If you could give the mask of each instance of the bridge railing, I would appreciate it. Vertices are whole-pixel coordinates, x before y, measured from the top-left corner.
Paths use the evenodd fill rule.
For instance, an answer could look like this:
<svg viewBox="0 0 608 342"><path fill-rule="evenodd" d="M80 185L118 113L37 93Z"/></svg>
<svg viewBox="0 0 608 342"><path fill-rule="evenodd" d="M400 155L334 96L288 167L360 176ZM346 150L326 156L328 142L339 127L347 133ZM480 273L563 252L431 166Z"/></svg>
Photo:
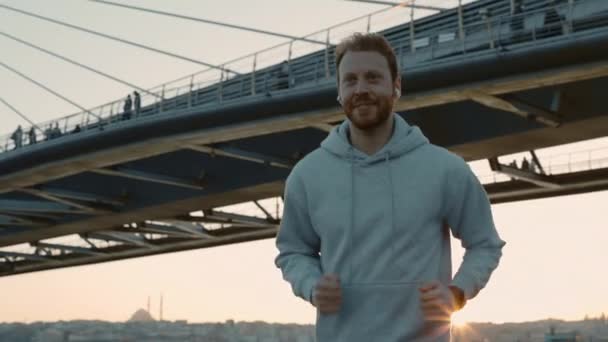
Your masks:
<svg viewBox="0 0 608 342"><path fill-rule="evenodd" d="M218 68L210 68L149 89L141 95L141 105L129 108L124 107L125 99L116 100L88 110L38 124L38 130L27 127L20 132L0 136L0 152L23 148L36 143L86 131L118 127L135 120L143 120L149 117L196 109L240 100L252 96L271 96L297 89L316 86L321 82L332 81L335 76L335 46L343 38L355 32L380 32L392 43L402 68L413 68L445 58L467 58L468 54L480 52L515 44L535 44L540 40L567 35L580 31L608 26L608 0L527 0L527 8L518 8L515 0L493 0L463 1L451 0L452 7L438 13L424 9L387 8L313 33L299 39L290 41L226 62Z"/></svg>
<svg viewBox="0 0 608 342"><path fill-rule="evenodd" d="M597 148L545 156L538 155L545 174L550 175L556 175L577 172L588 171L597 169L608 168L608 146L605 146ZM490 174L481 174L477 176L483 184L488 184L509 181L510 177L500 173L494 172Z"/></svg>

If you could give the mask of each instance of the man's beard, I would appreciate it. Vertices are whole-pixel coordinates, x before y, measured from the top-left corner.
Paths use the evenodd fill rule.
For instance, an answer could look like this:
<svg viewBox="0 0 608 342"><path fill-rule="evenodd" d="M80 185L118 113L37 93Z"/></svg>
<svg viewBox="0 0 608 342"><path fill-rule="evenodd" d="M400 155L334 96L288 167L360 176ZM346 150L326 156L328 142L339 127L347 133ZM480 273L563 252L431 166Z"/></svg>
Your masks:
<svg viewBox="0 0 608 342"><path fill-rule="evenodd" d="M376 96L369 94L351 98L344 109L349 120L354 126L363 131L370 131L380 126L388 120L392 111L392 98L387 96ZM369 103L368 108L357 108L359 103ZM362 116L361 113L354 114L360 111L373 111L376 113L366 113Z"/></svg>

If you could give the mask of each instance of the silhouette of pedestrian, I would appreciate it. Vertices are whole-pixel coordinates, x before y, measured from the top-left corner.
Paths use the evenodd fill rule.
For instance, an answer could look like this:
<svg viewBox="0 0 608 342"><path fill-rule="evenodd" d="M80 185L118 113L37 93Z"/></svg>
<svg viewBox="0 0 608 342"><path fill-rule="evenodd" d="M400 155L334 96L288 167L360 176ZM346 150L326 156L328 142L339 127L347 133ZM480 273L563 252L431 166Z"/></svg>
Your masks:
<svg viewBox="0 0 608 342"><path fill-rule="evenodd" d="M132 104L132 102L131 95L129 94L126 99L124 103L123 112L123 120L127 120L131 118Z"/></svg>
<svg viewBox="0 0 608 342"><path fill-rule="evenodd" d="M289 65L287 61L283 61L280 66L278 77L278 89L284 89L289 88Z"/></svg>
<svg viewBox="0 0 608 342"><path fill-rule="evenodd" d="M37 142L36 133L34 127L31 127L28 133L29 140L29 144L36 144Z"/></svg>
<svg viewBox="0 0 608 342"><path fill-rule="evenodd" d="M52 124L49 124L49 125L44 131L45 140L49 140L54 137L53 136Z"/></svg>
<svg viewBox="0 0 608 342"><path fill-rule="evenodd" d="M134 96L134 101L135 113L135 117L138 117L140 113L141 105L141 101L140 94L136 91L133 92Z"/></svg>
<svg viewBox="0 0 608 342"><path fill-rule="evenodd" d="M524 157L524 158L521 165L521 169L527 171L530 169L530 163L528 161L526 157Z"/></svg>
<svg viewBox="0 0 608 342"><path fill-rule="evenodd" d="M23 145L22 144L23 131L20 125L19 124L16 130L15 130L11 136L11 138L14 142L15 145L15 149L19 148Z"/></svg>
<svg viewBox="0 0 608 342"><path fill-rule="evenodd" d="M59 127L57 121L51 132L51 138L53 138L53 139L61 136L62 134L61 129Z"/></svg>
<svg viewBox="0 0 608 342"><path fill-rule="evenodd" d="M522 0L514 0L513 5L513 11L512 13L513 17L511 23L511 30L514 32L522 33L520 32L524 29L522 13L524 12L524 6L522 2Z"/></svg>

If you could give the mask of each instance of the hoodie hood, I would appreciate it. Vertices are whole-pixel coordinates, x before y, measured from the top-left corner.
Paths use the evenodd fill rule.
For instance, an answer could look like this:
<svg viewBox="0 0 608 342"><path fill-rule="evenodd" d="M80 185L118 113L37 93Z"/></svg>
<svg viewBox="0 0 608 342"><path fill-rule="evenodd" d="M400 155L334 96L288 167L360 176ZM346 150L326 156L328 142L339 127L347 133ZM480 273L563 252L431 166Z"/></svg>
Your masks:
<svg viewBox="0 0 608 342"><path fill-rule="evenodd" d="M401 116L393 113L393 117L394 123L392 136L386 145L373 155L369 156L353 147L348 138L351 122L347 119L340 125L332 129L330 133L325 140L321 143L321 147L331 153L343 159L348 159L352 157L364 163L369 164L384 160L388 157L388 159L394 159L415 149L429 142L418 127L409 125Z"/></svg>

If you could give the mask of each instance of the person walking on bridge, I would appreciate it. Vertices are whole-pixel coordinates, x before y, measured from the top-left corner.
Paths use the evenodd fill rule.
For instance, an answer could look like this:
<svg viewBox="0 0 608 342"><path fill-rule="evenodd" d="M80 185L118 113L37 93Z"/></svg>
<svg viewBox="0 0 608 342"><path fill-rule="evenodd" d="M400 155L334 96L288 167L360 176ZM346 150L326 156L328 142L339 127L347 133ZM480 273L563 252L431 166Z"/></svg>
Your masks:
<svg viewBox="0 0 608 342"><path fill-rule="evenodd" d="M22 147L23 141L23 131L21 125L18 125L17 129L12 133L11 138L14 142L15 149Z"/></svg>
<svg viewBox="0 0 608 342"><path fill-rule="evenodd" d="M123 108L123 120L127 120L131 118L132 106L132 101L130 93L125 100Z"/></svg>
<svg viewBox="0 0 608 342"><path fill-rule="evenodd" d="M134 103L135 113L135 117L138 117L140 113L141 107L141 99L140 94L136 91L133 92L134 96Z"/></svg>
<svg viewBox="0 0 608 342"><path fill-rule="evenodd" d="M490 203L482 185L462 158L429 142L418 127L409 125L400 115L393 112L395 104L401 96L401 80L394 51L385 38L375 34L353 34L336 47L338 98L347 119L331 131L320 147L306 156L296 164L286 181L282 221L276 239L278 253L274 262L291 286L295 295L316 306L316 337L319 342L391 342L450 341L450 316L481 291L498 265L505 242L501 240L494 225ZM456 274L452 278L450 232L465 248L465 256Z"/></svg>
<svg viewBox="0 0 608 342"><path fill-rule="evenodd" d="M30 145L38 143L37 142L37 140L35 128L33 125L28 132L29 142Z"/></svg>

